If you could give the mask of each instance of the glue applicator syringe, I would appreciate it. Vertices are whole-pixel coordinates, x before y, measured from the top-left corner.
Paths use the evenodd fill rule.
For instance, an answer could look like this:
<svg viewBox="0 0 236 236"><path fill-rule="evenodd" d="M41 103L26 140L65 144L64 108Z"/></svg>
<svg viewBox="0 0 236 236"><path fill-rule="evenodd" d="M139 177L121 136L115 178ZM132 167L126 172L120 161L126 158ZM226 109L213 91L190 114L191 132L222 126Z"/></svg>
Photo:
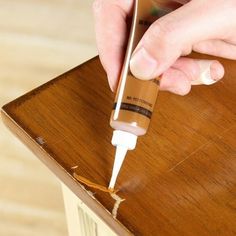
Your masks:
<svg viewBox="0 0 236 236"><path fill-rule="evenodd" d="M112 143L116 148L115 158L111 180L109 186L110 189L114 189L116 180L126 155L127 151L135 149L138 136L144 135L147 131L156 101L159 89L159 82L158 78L148 81L139 80L133 76L130 70L130 63L131 55L142 37L150 25L161 16L171 10L164 3L158 5L156 1L148 0L135 0L134 7L133 19L127 48L123 67L121 73L116 95L113 109L110 120L110 125L114 130L112 139ZM165 1L167 4L169 1Z"/></svg>

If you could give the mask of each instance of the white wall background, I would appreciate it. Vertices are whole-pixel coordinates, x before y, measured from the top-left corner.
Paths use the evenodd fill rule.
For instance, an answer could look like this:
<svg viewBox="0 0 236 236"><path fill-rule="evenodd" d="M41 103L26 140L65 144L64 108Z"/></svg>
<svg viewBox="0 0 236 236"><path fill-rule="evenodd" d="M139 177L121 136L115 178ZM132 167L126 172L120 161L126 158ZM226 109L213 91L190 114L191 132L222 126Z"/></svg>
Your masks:
<svg viewBox="0 0 236 236"><path fill-rule="evenodd" d="M10 101L32 89L96 55L96 48L93 29L92 0L0 0L0 106ZM0 236L63 236L67 235L67 231L60 185L57 178L24 146L0 123Z"/></svg>

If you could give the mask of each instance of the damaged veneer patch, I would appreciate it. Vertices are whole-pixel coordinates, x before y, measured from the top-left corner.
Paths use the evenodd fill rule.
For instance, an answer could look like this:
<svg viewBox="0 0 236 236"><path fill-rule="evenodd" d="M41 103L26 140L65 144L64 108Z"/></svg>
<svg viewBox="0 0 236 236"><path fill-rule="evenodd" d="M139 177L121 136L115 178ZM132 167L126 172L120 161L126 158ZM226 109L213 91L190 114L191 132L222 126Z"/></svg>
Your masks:
<svg viewBox="0 0 236 236"><path fill-rule="evenodd" d="M84 177L81 176L76 173L73 173L73 176L80 182L92 188L97 189L101 191L109 193L113 193L117 192L116 190L112 189L108 189L107 187L94 183L93 182L89 180Z"/></svg>
<svg viewBox="0 0 236 236"><path fill-rule="evenodd" d="M47 142L41 137L37 137L36 140L37 143L41 145L45 144Z"/></svg>
<svg viewBox="0 0 236 236"><path fill-rule="evenodd" d="M99 190L106 193L109 193L110 195L115 201L113 208L111 213L112 213L113 218L115 218L116 219L119 207L122 202L126 200L124 199L123 199L117 195L118 190L112 189L110 189L106 187L95 183L89 180L82 176L81 176L74 172L73 175L73 177L81 183L92 188ZM77 169L72 167L71 169Z"/></svg>

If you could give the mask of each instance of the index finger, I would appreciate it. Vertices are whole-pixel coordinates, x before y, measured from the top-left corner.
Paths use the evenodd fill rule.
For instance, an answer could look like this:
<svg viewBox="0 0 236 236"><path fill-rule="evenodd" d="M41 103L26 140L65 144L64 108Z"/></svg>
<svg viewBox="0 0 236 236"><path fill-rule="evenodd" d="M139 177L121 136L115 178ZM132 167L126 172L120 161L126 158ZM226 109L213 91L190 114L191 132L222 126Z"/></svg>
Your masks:
<svg viewBox="0 0 236 236"><path fill-rule="evenodd" d="M97 45L98 50L100 59L102 64L104 68L107 73L109 84L112 90L115 90L119 76L123 61L124 53L125 48L127 39L127 22L126 24L127 16L131 15L133 4L133 0L127 0L123 1L115 0L96 0L93 5L94 16L95 20L95 29Z"/></svg>

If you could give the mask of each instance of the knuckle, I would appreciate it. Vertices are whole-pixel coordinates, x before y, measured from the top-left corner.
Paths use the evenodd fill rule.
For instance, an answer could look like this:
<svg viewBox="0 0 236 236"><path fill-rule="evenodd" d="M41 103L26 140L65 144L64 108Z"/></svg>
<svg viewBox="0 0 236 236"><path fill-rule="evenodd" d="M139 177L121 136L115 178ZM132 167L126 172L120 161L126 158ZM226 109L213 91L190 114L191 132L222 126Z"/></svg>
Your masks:
<svg viewBox="0 0 236 236"><path fill-rule="evenodd" d="M158 56L160 57L164 57L169 55L171 50L173 54L173 55L177 55L180 56L182 51L183 51L181 47L181 43L178 43L178 38L179 38L177 30L177 27L175 27L175 23L170 22L166 22L159 20L158 20L152 24L145 35L143 39L144 46L151 51L155 46L156 50L157 48L156 53L161 50L161 55ZM190 49L186 52L187 53L188 53Z"/></svg>
<svg viewBox="0 0 236 236"><path fill-rule="evenodd" d="M148 30L146 35L144 37L144 44L151 48L155 45L155 47L161 49L163 54L167 53L168 54L170 50L173 50L173 53L180 56L181 55L189 55L192 51L192 44L183 39L183 38L180 34L178 28L178 23L175 23L175 19L173 17L168 19L168 21L164 20L161 19L156 21L152 24Z"/></svg>
<svg viewBox="0 0 236 236"><path fill-rule="evenodd" d="M164 23L163 21L159 20L155 22L154 23L150 28L150 37L153 37L154 39L158 39L159 41L164 43L167 44L171 44L171 45L175 43L175 36L176 30L172 23Z"/></svg>

